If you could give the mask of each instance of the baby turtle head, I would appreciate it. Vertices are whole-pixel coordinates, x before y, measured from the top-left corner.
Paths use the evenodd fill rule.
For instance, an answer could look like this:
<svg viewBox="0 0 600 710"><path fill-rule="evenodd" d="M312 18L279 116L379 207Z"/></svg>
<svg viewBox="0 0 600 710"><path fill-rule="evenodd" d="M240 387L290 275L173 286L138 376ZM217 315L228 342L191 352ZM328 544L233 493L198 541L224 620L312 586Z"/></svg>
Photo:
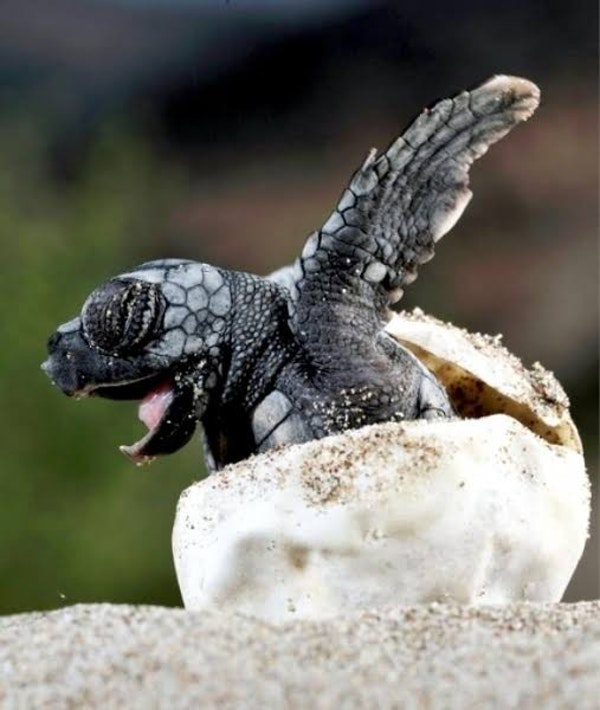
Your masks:
<svg viewBox="0 0 600 710"><path fill-rule="evenodd" d="M211 390L216 386L219 378L221 352L226 334L232 295L224 273L208 265L179 260L165 260L145 264L133 271L111 279L93 291L84 303L80 316L60 326L48 341L49 356L42 368L66 395L78 397L94 395L115 399L141 399L139 415L150 431L132 446L121 447L122 451L139 463L159 454L174 452L187 443L207 405Z"/></svg>

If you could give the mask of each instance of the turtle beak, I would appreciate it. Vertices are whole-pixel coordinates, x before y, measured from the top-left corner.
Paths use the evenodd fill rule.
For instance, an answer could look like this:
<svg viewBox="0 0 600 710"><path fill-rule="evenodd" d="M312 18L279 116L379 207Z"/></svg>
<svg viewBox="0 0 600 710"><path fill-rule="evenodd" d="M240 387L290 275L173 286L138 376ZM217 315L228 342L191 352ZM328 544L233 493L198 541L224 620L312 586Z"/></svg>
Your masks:
<svg viewBox="0 0 600 710"><path fill-rule="evenodd" d="M71 349L78 336L76 333L64 334L56 331L48 340L48 347L49 357L41 364L41 369L62 392L68 396L83 395L86 387L89 383L89 378L85 374L85 368L79 367L81 358L76 356Z"/></svg>

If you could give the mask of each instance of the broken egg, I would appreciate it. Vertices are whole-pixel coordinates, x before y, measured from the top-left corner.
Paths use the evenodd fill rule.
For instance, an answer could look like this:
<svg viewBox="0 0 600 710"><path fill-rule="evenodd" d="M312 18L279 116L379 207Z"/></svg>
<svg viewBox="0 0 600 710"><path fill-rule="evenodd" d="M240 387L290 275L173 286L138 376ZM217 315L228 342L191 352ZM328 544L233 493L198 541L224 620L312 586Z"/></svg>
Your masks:
<svg viewBox="0 0 600 710"><path fill-rule="evenodd" d="M245 613L267 620L320 619L358 610L441 601L469 604L501 604L521 600L552 603L560 600L581 555L589 531L590 491L579 435L570 415L568 399L554 376L537 364L528 370L501 345L500 338L473 334L415 311L394 315L386 331L411 351L444 383L459 417L455 420L415 421L374 425L318 440L273 450L226 468L189 487L180 497L173 533L175 568L185 607L192 609L214 608Z"/></svg>

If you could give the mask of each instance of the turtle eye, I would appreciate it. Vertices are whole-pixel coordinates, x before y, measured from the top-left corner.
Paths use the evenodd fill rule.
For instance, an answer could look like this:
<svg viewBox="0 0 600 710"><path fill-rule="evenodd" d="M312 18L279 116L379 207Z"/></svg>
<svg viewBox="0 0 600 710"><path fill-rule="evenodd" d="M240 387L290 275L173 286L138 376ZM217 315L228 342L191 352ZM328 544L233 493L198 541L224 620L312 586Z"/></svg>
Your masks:
<svg viewBox="0 0 600 710"><path fill-rule="evenodd" d="M164 310L164 300L158 285L138 280L115 279L94 290L84 305L82 312L83 333L90 346L113 354L130 352L142 346L155 335Z"/></svg>

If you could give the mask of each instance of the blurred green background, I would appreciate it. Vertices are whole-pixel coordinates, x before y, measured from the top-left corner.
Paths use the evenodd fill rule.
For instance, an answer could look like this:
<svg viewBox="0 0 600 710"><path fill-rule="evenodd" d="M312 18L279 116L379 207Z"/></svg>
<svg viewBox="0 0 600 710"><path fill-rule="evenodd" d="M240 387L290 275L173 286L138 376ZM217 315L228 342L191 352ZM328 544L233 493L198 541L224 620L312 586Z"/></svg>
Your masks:
<svg viewBox="0 0 600 710"><path fill-rule="evenodd" d="M323 222L348 178L372 145L383 148L423 106L496 73L522 74L540 83L544 102L535 118L495 148L477 165L472 178L475 200L402 301L474 330L503 333L506 345L529 363L537 359L556 372L568 391L584 441L590 476L597 482L598 389L596 4L531 1L433 2L290 1L109 0L5 0L0 7L0 378L0 614L100 600L180 605L170 554L170 531L179 492L204 475L199 442L146 468L136 469L117 450L140 436L136 404L97 400L71 401L54 389L39 369L48 336L58 324L77 314L87 293L106 278L149 259L176 255L263 274L295 258L307 233ZM599 596L597 524L566 598L574 600Z"/></svg>

